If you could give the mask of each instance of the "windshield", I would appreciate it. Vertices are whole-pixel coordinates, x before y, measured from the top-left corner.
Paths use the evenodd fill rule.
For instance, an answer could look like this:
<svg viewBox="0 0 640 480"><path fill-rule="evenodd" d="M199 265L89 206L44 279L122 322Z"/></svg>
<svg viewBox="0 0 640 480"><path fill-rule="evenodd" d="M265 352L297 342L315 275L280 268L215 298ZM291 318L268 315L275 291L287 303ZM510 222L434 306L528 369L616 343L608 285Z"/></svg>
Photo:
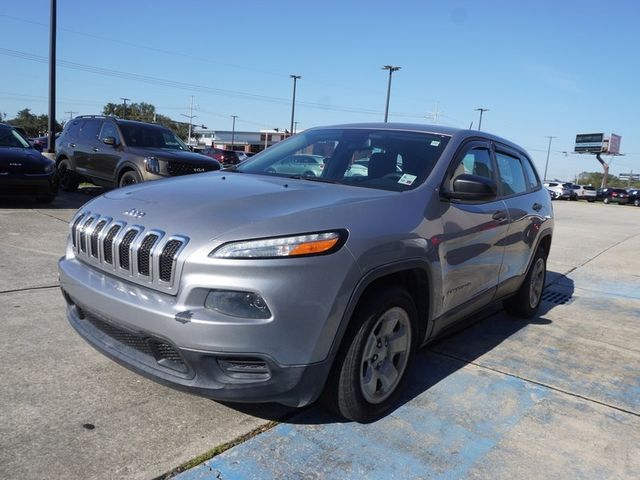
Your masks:
<svg viewBox="0 0 640 480"><path fill-rule="evenodd" d="M297 135L272 147L237 167L237 171L248 173L297 177L363 187L400 191L414 188L426 179L438 160L449 139L447 135L402 131L348 128L344 129L313 129Z"/></svg>
<svg viewBox="0 0 640 480"><path fill-rule="evenodd" d="M120 123L119 125L127 146L134 147L153 148L188 151L189 149L172 131L166 128L158 126L141 124L132 124Z"/></svg>
<svg viewBox="0 0 640 480"><path fill-rule="evenodd" d="M30 148L29 142L21 136L19 132L12 128L4 126L0 126L0 147L9 147L26 148Z"/></svg>

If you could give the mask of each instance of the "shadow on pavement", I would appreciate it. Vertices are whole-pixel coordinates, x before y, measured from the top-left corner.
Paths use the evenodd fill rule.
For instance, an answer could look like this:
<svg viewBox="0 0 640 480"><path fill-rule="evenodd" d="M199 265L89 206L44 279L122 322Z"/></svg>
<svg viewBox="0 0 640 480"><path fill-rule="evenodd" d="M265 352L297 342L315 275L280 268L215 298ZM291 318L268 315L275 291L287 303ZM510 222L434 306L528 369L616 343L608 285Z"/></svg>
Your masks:
<svg viewBox="0 0 640 480"><path fill-rule="evenodd" d="M35 208L42 209L77 209L93 198L106 192L107 188L92 185L81 187L74 193L60 191L51 203L47 203L37 202L33 196L0 196L0 208L15 209L31 209Z"/></svg>
<svg viewBox="0 0 640 480"><path fill-rule="evenodd" d="M408 387L399 401L386 415L390 414L462 368L498 346L510 337L530 325L548 325L553 322L543 316L558 305L544 300L537 315L531 319L521 319L508 315L502 308L501 303L495 303L458 323L454 330L447 332L418 351L410 375ZM296 424L318 425L344 422L346 421L329 412L317 403L302 409L295 409L273 404L268 405L252 404L226 404L230 407L256 417ZM560 291L570 297L573 293L573 281L558 272L547 272L553 280L547 285L546 290Z"/></svg>

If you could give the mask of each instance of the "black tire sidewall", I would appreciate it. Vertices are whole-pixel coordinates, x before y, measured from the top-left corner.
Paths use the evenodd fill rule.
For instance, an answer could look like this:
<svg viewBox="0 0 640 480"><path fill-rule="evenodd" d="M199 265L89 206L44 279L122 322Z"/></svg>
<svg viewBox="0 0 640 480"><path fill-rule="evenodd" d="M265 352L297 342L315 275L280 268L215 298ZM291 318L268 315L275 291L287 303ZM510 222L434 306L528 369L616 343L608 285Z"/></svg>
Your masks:
<svg viewBox="0 0 640 480"><path fill-rule="evenodd" d="M354 313L351 326L344 339L342 351L337 360L340 367L338 372L337 387L337 406L339 413L348 419L360 422L369 422L376 419L394 404L406 385L409 371L414 358L418 343L417 310L411 297L404 289L397 287L389 287L363 299ZM394 391L389 397L379 404L369 403L362 394L360 382L360 372L363 352L369 335L382 314L394 307L400 307L407 312L411 326L411 341L409 355L406 366L401 379Z"/></svg>
<svg viewBox="0 0 640 480"><path fill-rule="evenodd" d="M126 170L122 175L119 180L118 185L119 187L123 187L132 185L137 184L142 182L142 180L140 176L136 171L132 170ZM124 183L126 178L133 178L135 182L127 184Z"/></svg>
<svg viewBox="0 0 640 480"><path fill-rule="evenodd" d="M533 308L530 304L529 299L531 284L536 264L540 258L544 263L544 274L546 279L547 268L545 251L540 246L535 254L525 278L522 284L516 294L504 301L505 308L509 314L525 319L532 318L538 312L542 299L542 292L537 303ZM544 283L543 290L544 292Z"/></svg>
<svg viewBox="0 0 640 480"><path fill-rule="evenodd" d="M57 166L58 184L60 189L66 192L73 192L77 190L79 184L79 180L73 171L70 167L70 162L66 159L62 159Z"/></svg>

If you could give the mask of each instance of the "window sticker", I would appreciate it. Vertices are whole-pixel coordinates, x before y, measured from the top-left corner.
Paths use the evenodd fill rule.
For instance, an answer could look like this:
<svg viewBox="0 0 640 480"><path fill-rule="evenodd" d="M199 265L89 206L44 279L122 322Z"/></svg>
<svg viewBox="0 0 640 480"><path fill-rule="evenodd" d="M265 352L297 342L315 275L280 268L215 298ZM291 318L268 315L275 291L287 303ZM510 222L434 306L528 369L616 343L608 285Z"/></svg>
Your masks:
<svg viewBox="0 0 640 480"><path fill-rule="evenodd" d="M414 183L417 177L414 175L404 173L398 181L399 184L410 186Z"/></svg>
<svg viewBox="0 0 640 480"><path fill-rule="evenodd" d="M441 142L438 140L432 140L430 144L430 146L434 147L438 147L439 146Z"/></svg>

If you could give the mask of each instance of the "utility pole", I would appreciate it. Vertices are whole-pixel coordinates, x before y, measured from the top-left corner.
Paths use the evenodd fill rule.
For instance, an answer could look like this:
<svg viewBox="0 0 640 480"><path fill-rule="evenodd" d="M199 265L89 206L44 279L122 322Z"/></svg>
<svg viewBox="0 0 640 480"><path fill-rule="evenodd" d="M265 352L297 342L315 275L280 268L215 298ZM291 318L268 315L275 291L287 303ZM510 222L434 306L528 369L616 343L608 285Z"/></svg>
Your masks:
<svg viewBox="0 0 640 480"><path fill-rule="evenodd" d="M198 116L194 115L193 114L193 105L194 97L195 96L191 95L190 106L190 115L182 114L181 115L189 119L187 144L189 147L190 143L192 134L192 120Z"/></svg>
<svg viewBox="0 0 640 480"><path fill-rule="evenodd" d="M234 150L235 130L235 126L236 118L238 118L238 116L236 115L232 115L232 129L231 146L231 150Z"/></svg>
<svg viewBox="0 0 640 480"><path fill-rule="evenodd" d="M294 126L295 105L296 93L296 86L297 80L301 79L301 75L293 75L293 74L289 77L293 79L293 87L292 106L291 119L290 132L293 132Z"/></svg>
<svg viewBox="0 0 640 480"><path fill-rule="evenodd" d="M551 144L553 139L558 137L552 136L545 137L549 139L545 167L543 179L543 182L547 180L547 173L549 160Z"/></svg>
<svg viewBox="0 0 640 480"><path fill-rule="evenodd" d="M295 123L294 121L294 129L292 133L295 135L295 134L297 130L297 125L301 122L296 121Z"/></svg>
<svg viewBox="0 0 640 480"><path fill-rule="evenodd" d="M55 150L55 128L56 122L55 118L56 86L56 39L57 17L57 0L51 0L50 7L50 38L49 61L49 97L48 120L48 146L47 153L54 154Z"/></svg>
<svg viewBox="0 0 640 480"><path fill-rule="evenodd" d="M425 118L429 119L433 119L433 123L436 124L438 123L438 116L439 118L441 112L439 110L439 102L436 102L434 111L433 112L429 112L429 115Z"/></svg>
<svg viewBox="0 0 640 480"><path fill-rule="evenodd" d="M479 107L481 108L476 108L475 111L479 111L480 113L479 118L479 122L478 128L479 132L481 129L483 114L484 112L489 111L489 109Z"/></svg>
<svg viewBox="0 0 640 480"><path fill-rule="evenodd" d="M128 98L120 97L120 98L123 102L124 109L123 118L125 118L126 120L127 114L127 102L131 100Z"/></svg>
<svg viewBox="0 0 640 480"><path fill-rule="evenodd" d="M69 111L65 111L66 114L69 114L69 120L72 120L74 115L75 114L79 112Z"/></svg>
<svg viewBox="0 0 640 480"><path fill-rule="evenodd" d="M387 123L388 119L388 115L390 98L391 88L392 76L393 72L398 71L402 67L389 65L385 65L381 68L384 70L388 70L389 72L388 86L387 91L385 111L384 122Z"/></svg>

